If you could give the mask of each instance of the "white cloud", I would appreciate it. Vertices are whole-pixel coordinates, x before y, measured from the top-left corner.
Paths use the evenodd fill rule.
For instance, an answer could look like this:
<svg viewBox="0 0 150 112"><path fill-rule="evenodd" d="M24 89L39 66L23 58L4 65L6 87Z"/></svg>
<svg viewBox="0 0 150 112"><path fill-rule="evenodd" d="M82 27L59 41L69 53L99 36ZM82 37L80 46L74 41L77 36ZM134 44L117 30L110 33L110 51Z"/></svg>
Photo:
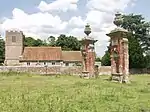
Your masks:
<svg viewBox="0 0 150 112"><path fill-rule="evenodd" d="M66 28L67 24L67 22L63 22L60 18L59 16L53 16L53 15L46 12L44 13L39 12L39 13L32 14L28 14L23 11L19 9L15 8L13 11L13 15L12 19L8 19L8 18L3 22L2 26L3 30L13 29L15 28L19 29L23 31L27 34L34 34L38 35L38 37L42 36L44 35L39 35L37 34L42 34L46 33L46 34L50 33L54 33L54 34L59 32L63 32Z"/></svg>
<svg viewBox="0 0 150 112"><path fill-rule="evenodd" d="M73 35L77 37L78 37L79 40L83 38L84 36L85 38L84 29L82 28L73 28L75 29L71 29L69 32L69 34Z"/></svg>
<svg viewBox="0 0 150 112"><path fill-rule="evenodd" d="M82 28L81 27L83 28L85 24L85 23L80 16L78 17L75 16L73 17L69 20L69 26L71 27L78 28L76 27L80 28L78 27Z"/></svg>
<svg viewBox="0 0 150 112"><path fill-rule="evenodd" d="M3 31L8 29L17 28L21 30L28 36L38 37L40 38L47 37L51 35L57 36L62 33L67 35L71 35L79 37L79 39L83 38L85 36L84 31L84 25L87 23L91 24L92 32L91 36L98 40L96 44L96 52L100 55L102 56L107 47L109 38L105 35L108 33L114 28L113 21L116 10L124 11L124 10L128 5L132 5L133 4L135 0L89 0L86 5L88 9L86 14L85 12L85 14L72 17L67 21L63 21L61 17L58 15L54 16L52 11L59 11L70 14L66 11L73 11L78 9L77 4L79 0L56 0L48 5L46 2L42 1L41 2L38 7L39 8L41 12L39 12L31 14L25 13L23 10L15 8L12 12L13 15L12 18L5 18L5 19L0 27Z"/></svg>
<svg viewBox="0 0 150 112"><path fill-rule="evenodd" d="M89 11L86 16L87 16L86 21L87 22L91 24L92 25L97 25L98 27L98 24L101 24L103 18L102 17L102 13L98 11L94 10L90 11Z"/></svg>
<svg viewBox="0 0 150 112"><path fill-rule="evenodd" d="M87 4L87 7L91 10L98 10L102 12L111 12L120 11L124 11L125 8L131 3L137 0L89 0Z"/></svg>
<svg viewBox="0 0 150 112"><path fill-rule="evenodd" d="M77 4L78 0L57 0L53 2L49 4L48 5L45 1L41 1L38 7L41 11L45 12L46 11L51 11L49 12L54 11L61 11L65 12L69 10L77 10Z"/></svg>

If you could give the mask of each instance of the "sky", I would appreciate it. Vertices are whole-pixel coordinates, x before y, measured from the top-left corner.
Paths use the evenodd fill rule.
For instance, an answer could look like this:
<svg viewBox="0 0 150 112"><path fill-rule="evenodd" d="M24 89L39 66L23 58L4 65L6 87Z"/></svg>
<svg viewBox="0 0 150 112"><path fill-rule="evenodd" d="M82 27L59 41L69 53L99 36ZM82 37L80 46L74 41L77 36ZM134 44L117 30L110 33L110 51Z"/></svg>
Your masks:
<svg viewBox="0 0 150 112"><path fill-rule="evenodd" d="M31 36L35 38L45 39L51 35L56 36L63 34L70 35L78 37L78 39L81 39L85 37L84 31L84 27L88 22L91 26L92 30L92 32L90 36L98 40L95 46L96 51L97 55L102 56L103 56L106 50L107 50L107 46L109 43L109 39L110 38L105 35L115 28L115 26L113 23L114 16L117 11L118 11L124 14L134 13L137 14L142 14L144 18L148 21L150 21L150 16L148 11L150 4L150 0L42 0L1 0L0 9L0 33L4 38L5 36L5 31L8 30L19 30L23 31L26 36Z"/></svg>

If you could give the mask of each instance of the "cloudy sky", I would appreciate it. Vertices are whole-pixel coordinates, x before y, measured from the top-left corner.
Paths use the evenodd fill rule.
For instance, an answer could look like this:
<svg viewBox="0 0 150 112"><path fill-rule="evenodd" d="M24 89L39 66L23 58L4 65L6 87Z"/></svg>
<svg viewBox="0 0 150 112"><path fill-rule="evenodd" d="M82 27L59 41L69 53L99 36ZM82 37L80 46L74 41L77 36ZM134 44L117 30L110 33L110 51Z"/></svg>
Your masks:
<svg viewBox="0 0 150 112"><path fill-rule="evenodd" d="M150 16L148 12L150 4L150 0L42 0L44 1L38 0L1 0L0 7L0 33L4 38L5 34L5 30L13 29L22 30L25 34L27 36L32 36L36 38L46 39L49 35L51 35L58 36L56 35L63 34L76 36L80 39L84 37L84 32L83 34L85 24L87 23L91 24L92 32L91 36L98 40L96 44L96 53L102 57L104 53L108 44L108 39L110 38L105 35L105 34L109 32L110 30L114 28L114 26L112 23L116 11L119 11L126 14L131 13L141 14L148 20L150 20Z"/></svg>

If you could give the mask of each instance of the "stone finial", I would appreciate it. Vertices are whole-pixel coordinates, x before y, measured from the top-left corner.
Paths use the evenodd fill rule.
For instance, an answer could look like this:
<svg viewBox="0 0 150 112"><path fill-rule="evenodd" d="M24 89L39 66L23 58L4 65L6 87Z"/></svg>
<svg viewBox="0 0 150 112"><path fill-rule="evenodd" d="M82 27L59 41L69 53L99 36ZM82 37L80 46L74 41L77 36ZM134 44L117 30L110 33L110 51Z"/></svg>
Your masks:
<svg viewBox="0 0 150 112"><path fill-rule="evenodd" d="M122 13L117 12L115 15L115 18L113 22L118 28L122 23L123 21L123 18L121 14Z"/></svg>
<svg viewBox="0 0 150 112"><path fill-rule="evenodd" d="M89 24L88 23L85 27L84 33L85 33L88 37L91 32L91 29Z"/></svg>

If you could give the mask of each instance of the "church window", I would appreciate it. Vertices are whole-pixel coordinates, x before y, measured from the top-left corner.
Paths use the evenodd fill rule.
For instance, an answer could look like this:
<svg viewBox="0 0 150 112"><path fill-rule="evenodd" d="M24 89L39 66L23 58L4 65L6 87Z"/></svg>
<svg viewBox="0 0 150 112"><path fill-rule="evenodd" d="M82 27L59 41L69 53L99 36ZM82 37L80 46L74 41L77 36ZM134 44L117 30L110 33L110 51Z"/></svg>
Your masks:
<svg viewBox="0 0 150 112"><path fill-rule="evenodd" d="M44 65L47 65L46 61L45 63L44 61Z"/></svg>
<svg viewBox="0 0 150 112"><path fill-rule="evenodd" d="M27 62L27 65L30 65L30 62Z"/></svg>
<svg viewBox="0 0 150 112"><path fill-rule="evenodd" d="M52 62L52 65L55 65L55 62Z"/></svg>
<svg viewBox="0 0 150 112"><path fill-rule="evenodd" d="M66 66L69 66L69 63L65 63Z"/></svg>
<svg viewBox="0 0 150 112"><path fill-rule="evenodd" d="M16 42L16 36L12 36L12 42Z"/></svg>

